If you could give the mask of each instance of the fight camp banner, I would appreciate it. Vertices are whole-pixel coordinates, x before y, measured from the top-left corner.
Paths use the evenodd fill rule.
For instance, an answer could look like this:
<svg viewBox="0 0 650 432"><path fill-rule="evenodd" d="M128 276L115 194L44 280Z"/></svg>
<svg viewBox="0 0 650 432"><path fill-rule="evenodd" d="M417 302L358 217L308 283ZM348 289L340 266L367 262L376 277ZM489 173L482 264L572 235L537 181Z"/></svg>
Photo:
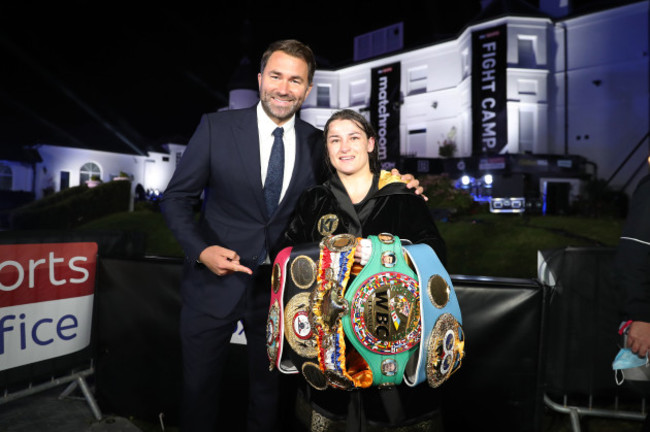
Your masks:
<svg viewBox="0 0 650 432"><path fill-rule="evenodd" d="M400 121L400 82L401 78L400 63L395 63L371 69L371 77L370 120L378 135L377 143L379 160L382 169L389 170L397 167L400 155L399 127Z"/></svg>
<svg viewBox="0 0 650 432"><path fill-rule="evenodd" d="M507 94L506 90L507 42L507 29L506 25L494 27L473 32L472 37L472 100L473 144L472 149L474 155L492 155L501 154L507 143Z"/></svg>
<svg viewBox="0 0 650 432"><path fill-rule="evenodd" d="M52 243L0 245L0 371L66 355L82 350L90 344L97 255L98 248L97 243Z"/></svg>

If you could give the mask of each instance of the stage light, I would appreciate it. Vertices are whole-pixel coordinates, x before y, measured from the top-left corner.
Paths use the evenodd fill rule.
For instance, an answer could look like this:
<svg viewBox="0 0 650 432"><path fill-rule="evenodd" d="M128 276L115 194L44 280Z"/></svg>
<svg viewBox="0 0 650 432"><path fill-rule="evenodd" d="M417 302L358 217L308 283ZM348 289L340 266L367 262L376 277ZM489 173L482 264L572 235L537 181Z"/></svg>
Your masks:
<svg viewBox="0 0 650 432"><path fill-rule="evenodd" d="M468 186L470 184L471 180L469 176L467 175L463 175L461 178L461 184L464 186Z"/></svg>
<svg viewBox="0 0 650 432"><path fill-rule="evenodd" d="M490 174L486 174L483 178L483 182L486 186L490 187L493 183L493 176Z"/></svg>

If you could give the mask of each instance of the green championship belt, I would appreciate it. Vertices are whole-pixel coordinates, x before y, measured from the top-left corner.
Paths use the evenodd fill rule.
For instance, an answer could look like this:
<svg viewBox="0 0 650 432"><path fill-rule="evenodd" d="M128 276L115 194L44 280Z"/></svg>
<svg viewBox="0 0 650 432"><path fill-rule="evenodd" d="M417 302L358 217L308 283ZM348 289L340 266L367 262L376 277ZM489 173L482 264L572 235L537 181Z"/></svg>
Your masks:
<svg viewBox="0 0 650 432"><path fill-rule="evenodd" d="M410 358L419 345L421 333L419 298L419 286L416 274L409 266L405 260L399 237L388 234L367 237L372 241L372 253L370 259L345 292L345 299L349 306L347 313L342 317L342 324L346 337L368 364L372 372L372 386L384 386L397 385L402 382L405 369Z"/></svg>

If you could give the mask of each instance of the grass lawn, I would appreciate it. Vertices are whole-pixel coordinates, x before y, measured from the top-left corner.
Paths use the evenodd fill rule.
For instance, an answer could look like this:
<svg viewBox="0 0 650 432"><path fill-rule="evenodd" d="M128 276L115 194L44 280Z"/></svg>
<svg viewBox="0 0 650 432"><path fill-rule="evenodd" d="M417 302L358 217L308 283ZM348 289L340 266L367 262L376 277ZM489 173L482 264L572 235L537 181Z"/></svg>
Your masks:
<svg viewBox="0 0 650 432"><path fill-rule="evenodd" d="M623 220L613 219L599 219L558 216L528 216L512 214L488 214L473 216L466 216L451 222L438 222L438 227L447 244L448 256L448 271L453 274L525 278L535 278L537 274L537 250L560 249L570 246L575 247L595 246L613 247L617 245Z"/></svg>
<svg viewBox="0 0 650 432"><path fill-rule="evenodd" d="M449 222L438 221L437 225L447 245L448 253L448 271L452 274L523 278L535 278L537 274L537 250L564 248L568 246L593 246L616 247L623 221L619 219L600 219L569 216L530 216L510 214L486 214L458 217ZM113 229L138 231L146 233L147 243L147 255L169 257L183 257L182 250L172 236L159 212L148 210L116 213L83 225L80 229Z"/></svg>

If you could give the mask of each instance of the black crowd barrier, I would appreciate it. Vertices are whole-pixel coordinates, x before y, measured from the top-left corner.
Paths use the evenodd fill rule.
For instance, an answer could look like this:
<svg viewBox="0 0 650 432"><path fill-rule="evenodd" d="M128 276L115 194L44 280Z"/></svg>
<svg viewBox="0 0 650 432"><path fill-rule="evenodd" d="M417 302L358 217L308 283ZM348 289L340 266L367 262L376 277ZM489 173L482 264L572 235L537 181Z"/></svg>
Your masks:
<svg viewBox="0 0 650 432"><path fill-rule="evenodd" d="M539 279L547 288L549 302L545 335L546 343L545 394L555 403L582 407L615 410L616 403L627 404L634 403L633 409L641 411L641 398L649 395L647 382L626 381L623 385L616 385L612 363L623 342L617 331L621 323L621 305L622 295L616 282L615 256L617 249L604 247L570 247L566 249L539 251L540 274ZM617 418L616 411L601 416Z"/></svg>
<svg viewBox="0 0 650 432"><path fill-rule="evenodd" d="M618 351L619 338L617 332L620 323L619 296L614 279L614 262L615 248L571 248L540 252L543 262L541 281L550 288L547 333L548 345L546 365L546 391L553 394L574 394L587 393L596 396L608 395L617 388L611 366L613 360Z"/></svg>
<svg viewBox="0 0 650 432"><path fill-rule="evenodd" d="M543 353L541 332L544 313L544 289L535 280L517 279L451 276L458 297L463 318L463 326L466 336L466 357L460 370L440 387L443 393L443 418L445 431L467 431L490 430L527 432L541 430L543 409L541 386L542 380L541 358Z"/></svg>

